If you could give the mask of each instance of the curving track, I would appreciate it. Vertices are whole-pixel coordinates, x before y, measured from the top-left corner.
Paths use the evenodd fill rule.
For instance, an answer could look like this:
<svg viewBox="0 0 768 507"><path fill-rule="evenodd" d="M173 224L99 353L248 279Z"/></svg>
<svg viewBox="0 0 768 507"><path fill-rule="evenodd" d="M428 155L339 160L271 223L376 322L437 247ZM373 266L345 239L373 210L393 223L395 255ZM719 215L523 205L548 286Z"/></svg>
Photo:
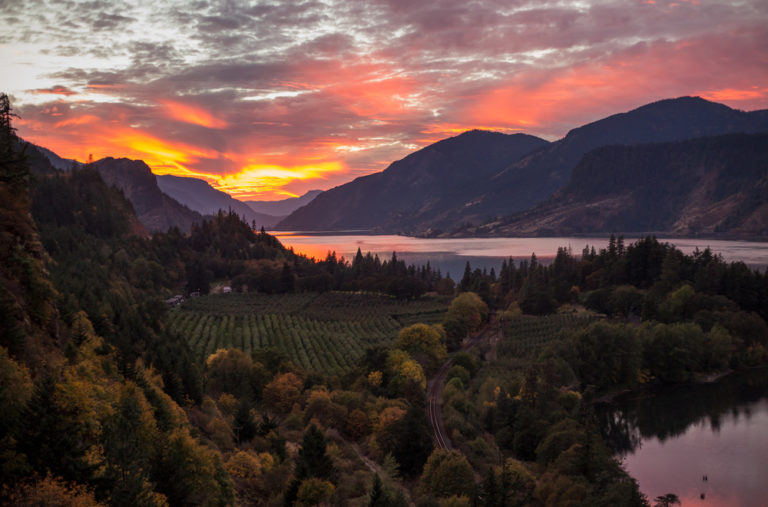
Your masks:
<svg viewBox="0 0 768 507"><path fill-rule="evenodd" d="M433 430L435 440L438 447L444 449L452 449L452 445L446 433L442 414L441 397L442 391L444 387L447 373L450 368L453 360L449 358L445 362L441 367L437 374L431 379L427 386L428 402L428 414ZM462 346L461 350L466 351L471 349L479 343L488 335L491 328L490 322L474 335L466 344ZM493 315L491 315L491 323L493 320Z"/></svg>

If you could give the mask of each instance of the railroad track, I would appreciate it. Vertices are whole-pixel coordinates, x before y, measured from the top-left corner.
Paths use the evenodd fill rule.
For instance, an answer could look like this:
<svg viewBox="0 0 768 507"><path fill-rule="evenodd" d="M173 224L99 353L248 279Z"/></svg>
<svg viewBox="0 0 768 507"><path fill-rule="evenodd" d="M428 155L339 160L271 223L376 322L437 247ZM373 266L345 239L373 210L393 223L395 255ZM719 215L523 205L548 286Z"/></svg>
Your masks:
<svg viewBox="0 0 768 507"><path fill-rule="evenodd" d="M445 431L442 413L441 396L445 383L447 373L450 368L453 360L449 358L444 363L438 372L430 381L427 387L428 399L428 414L437 446L442 449L452 449L452 444ZM490 322L474 335L461 349L463 352L469 350L481 342L492 328ZM490 321L493 322L493 314Z"/></svg>

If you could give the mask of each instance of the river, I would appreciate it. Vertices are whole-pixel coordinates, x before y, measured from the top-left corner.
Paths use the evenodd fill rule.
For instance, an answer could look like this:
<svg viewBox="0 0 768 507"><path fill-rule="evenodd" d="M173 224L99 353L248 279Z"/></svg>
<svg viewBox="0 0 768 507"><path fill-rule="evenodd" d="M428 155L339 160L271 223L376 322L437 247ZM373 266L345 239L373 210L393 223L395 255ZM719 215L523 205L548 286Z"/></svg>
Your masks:
<svg viewBox="0 0 768 507"><path fill-rule="evenodd" d="M301 234L289 232L273 232L284 245L310 257L323 258L332 250L339 256L351 260L359 247L365 253L377 254L383 259L389 259L393 252L408 263L423 264L429 261L432 266L440 269L444 275L449 271L454 279L460 278L468 260L473 268L500 268L502 260L510 257L517 259L529 258L533 252L544 263L554 257L559 247L570 247L574 255L580 255L585 245L593 246L597 249L607 247L607 237L498 238L449 238L445 239L419 238L394 235L314 234ZM751 267L762 268L768 265L768 242L758 242L665 238L660 240L673 244L685 253L692 253L697 247L701 250L710 247L713 252L721 254L726 261L742 261ZM629 244L638 238L625 238L625 244Z"/></svg>
<svg viewBox="0 0 768 507"><path fill-rule="evenodd" d="M732 374L713 384L688 385L665 389L661 392L633 395L597 412L605 438L621 458L627 471L638 481L640 488L650 500L667 493L678 494L683 506L751 507L768 505L768 369L758 369Z"/></svg>

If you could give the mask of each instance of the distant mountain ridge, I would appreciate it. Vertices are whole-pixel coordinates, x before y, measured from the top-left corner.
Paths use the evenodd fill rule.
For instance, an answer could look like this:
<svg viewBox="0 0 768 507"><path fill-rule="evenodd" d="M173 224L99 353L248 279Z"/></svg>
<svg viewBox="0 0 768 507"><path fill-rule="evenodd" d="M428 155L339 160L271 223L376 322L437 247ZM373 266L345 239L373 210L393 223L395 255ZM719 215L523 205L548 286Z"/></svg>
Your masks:
<svg viewBox="0 0 768 507"><path fill-rule="evenodd" d="M764 111L744 112L697 97L682 97L674 99L667 99L642 106L628 112L616 114L571 130L564 138L549 145L545 148L515 162L495 176L487 192L478 197L477 206L481 209L488 209L500 216L524 210L547 198L569 181L573 169L585 154L594 149L603 146L679 141L701 137L722 135L732 133L749 133L768 132L768 116Z"/></svg>
<svg viewBox="0 0 768 507"><path fill-rule="evenodd" d="M564 138L552 143L543 142L524 153L509 153L504 160L489 164L481 162L485 147L468 133L426 147L393 164L383 172L363 177L326 192L278 224L279 229L312 230L364 229L379 232L400 232L422 235L466 234L474 226L496 223L501 218L527 209L545 200L570 181L571 173L585 154L602 146L668 142L734 133L751 133L768 132L768 111L743 112L697 97L682 97L658 101L627 112L613 115L572 130ZM429 192L412 191L411 179L418 181L419 175L438 174L446 164L454 164L453 173L464 172L464 177L432 178ZM437 157L430 154L442 143L450 142L459 147L452 139L466 141L449 156ZM429 194L452 195L446 199L433 199ZM405 172L410 172L410 177L400 177ZM461 191L450 194L456 186Z"/></svg>
<svg viewBox="0 0 768 507"><path fill-rule="evenodd" d="M275 216L284 217L289 215L299 208L307 204L324 191L320 190L311 190L298 197L272 201L260 201L256 200L248 201L243 201L256 212Z"/></svg>
<svg viewBox="0 0 768 507"><path fill-rule="evenodd" d="M158 185L161 191L193 210L204 215L214 215L220 210L226 211L231 210L240 216L250 224L255 224L256 228L263 227L270 228L279 221L282 217L257 212L245 203L234 198L228 194L213 188L210 184L203 180L195 178L170 175L162 175L156 177Z"/></svg>
<svg viewBox="0 0 768 507"><path fill-rule="evenodd" d="M731 134L723 136L699 138L685 141L627 146L615 145L595 149L584 156L574 170L570 182L550 199L530 209L495 222L465 230L466 234L496 236L541 236L613 232L634 233L659 232L686 236L726 234L733 237L768 237L768 134Z"/></svg>
<svg viewBox="0 0 768 507"><path fill-rule="evenodd" d="M417 232L427 229L436 230L453 227L453 209L469 206L478 193L477 186L497 173L511 162L549 143L545 140L525 134L508 134L476 130L434 143L395 162L382 172L364 176L320 194L309 204L297 210L277 225L280 230L338 230L367 229L379 232Z"/></svg>

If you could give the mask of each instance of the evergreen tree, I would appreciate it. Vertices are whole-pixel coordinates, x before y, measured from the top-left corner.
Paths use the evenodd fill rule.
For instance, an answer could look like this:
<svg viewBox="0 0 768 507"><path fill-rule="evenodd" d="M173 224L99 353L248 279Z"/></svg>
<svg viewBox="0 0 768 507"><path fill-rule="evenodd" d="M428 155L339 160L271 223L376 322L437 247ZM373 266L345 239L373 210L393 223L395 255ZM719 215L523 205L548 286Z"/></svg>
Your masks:
<svg viewBox="0 0 768 507"><path fill-rule="evenodd" d="M383 486L380 476L376 473L369 497L368 507L387 507L390 505L389 496Z"/></svg>
<svg viewBox="0 0 768 507"><path fill-rule="evenodd" d="M33 395L29 401L23 415L23 420L27 421L20 433L18 441L18 448L25 455L32 468L43 475L48 471L67 480L81 482L89 481L96 468L86 460L86 452L94 440L94 435L90 433L85 425L89 423L88 418L74 407L66 409L57 402L57 385L55 377L49 373L45 373L36 383Z"/></svg>

